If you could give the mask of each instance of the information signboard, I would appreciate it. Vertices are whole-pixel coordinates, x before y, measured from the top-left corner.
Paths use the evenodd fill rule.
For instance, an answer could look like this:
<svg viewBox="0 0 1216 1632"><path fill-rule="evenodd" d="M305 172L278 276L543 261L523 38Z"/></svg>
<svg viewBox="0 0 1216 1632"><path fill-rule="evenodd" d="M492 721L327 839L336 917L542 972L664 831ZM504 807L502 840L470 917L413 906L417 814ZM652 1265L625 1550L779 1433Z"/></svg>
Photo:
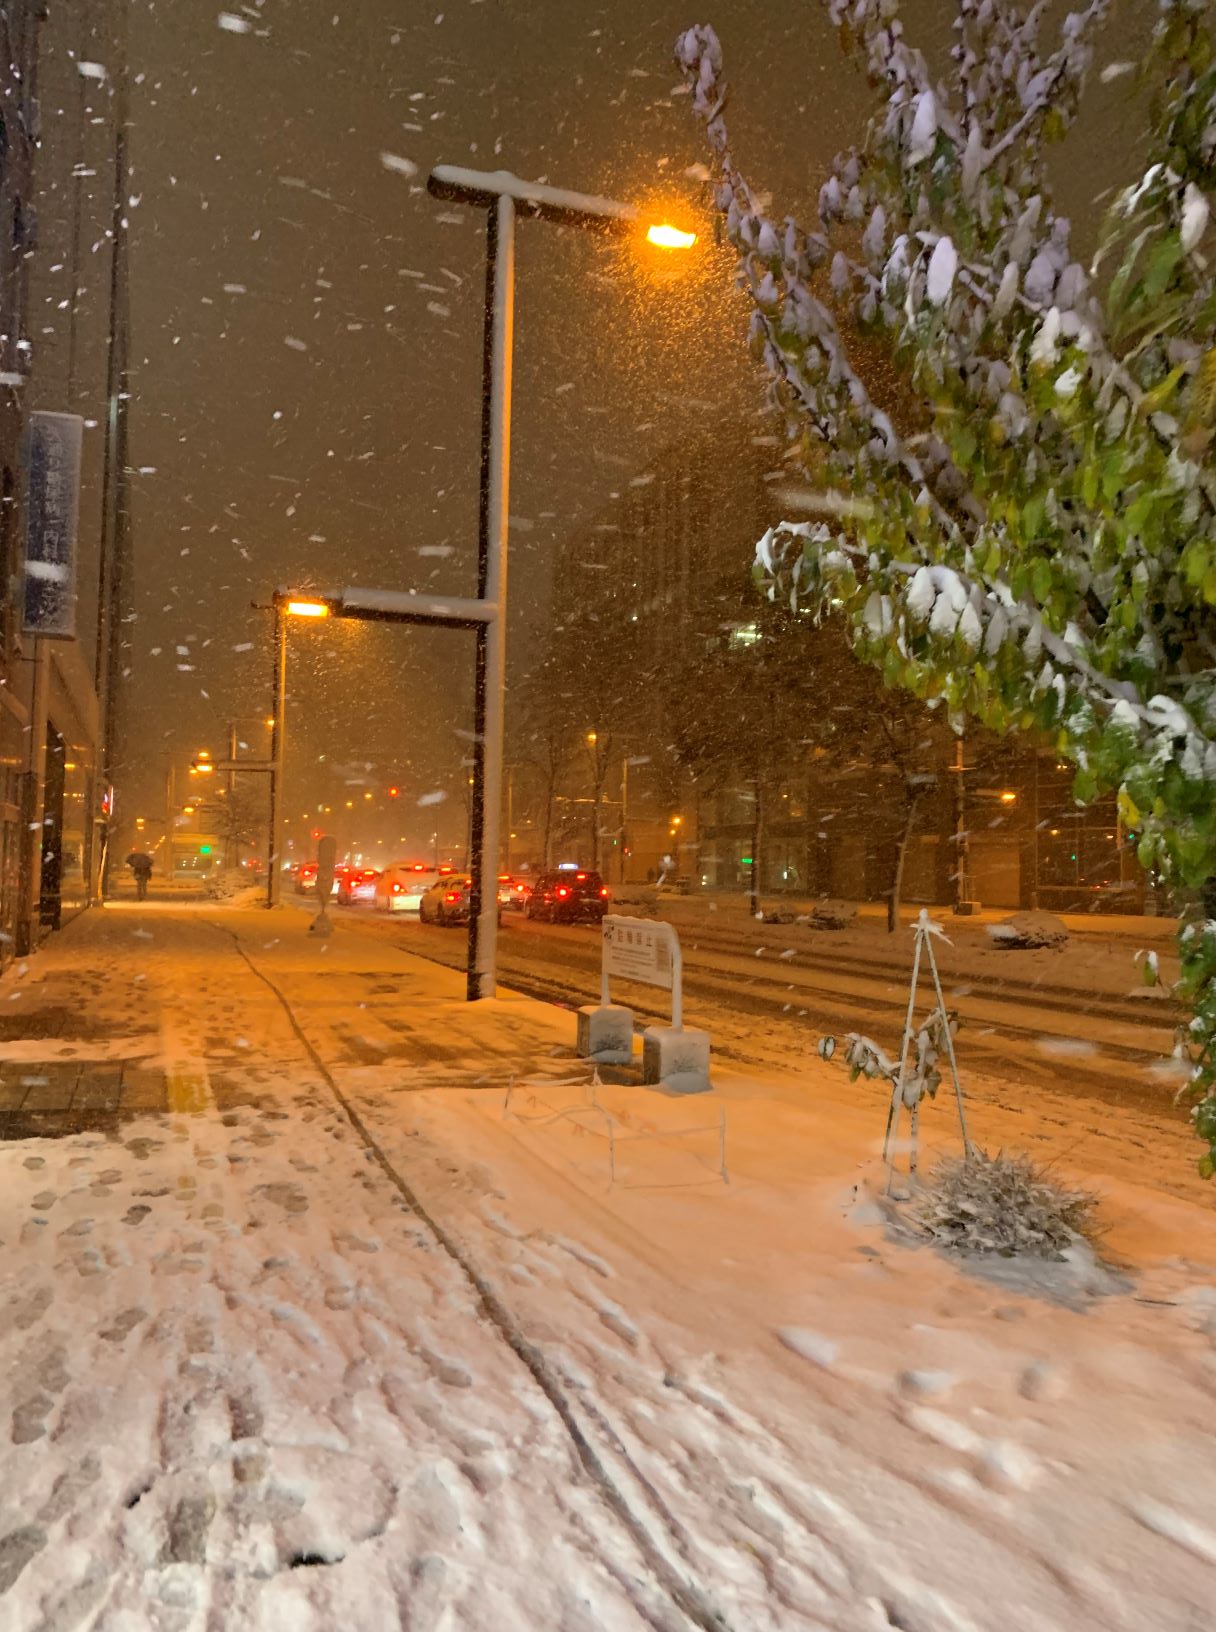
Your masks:
<svg viewBox="0 0 1216 1632"><path fill-rule="evenodd" d="M76 635L77 530L83 430L83 420L77 415L35 411L28 416L28 479L22 632L52 639L73 639Z"/></svg>
<svg viewBox="0 0 1216 1632"><path fill-rule="evenodd" d="M668 989L672 987L673 961L671 947L672 927L664 923L611 916L606 916L603 923L603 957L605 971L610 975Z"/></svg>
<svg viewBox="0 0 1216 1632"><path fill-rule="evenodd" d="M674 1031L682 1030L682 960L678 937L673 926L664 922L606 914L602 926L602 1002L606 1008L610 1003L610 976L664 988L672 992L672 1022Z"/></svg>

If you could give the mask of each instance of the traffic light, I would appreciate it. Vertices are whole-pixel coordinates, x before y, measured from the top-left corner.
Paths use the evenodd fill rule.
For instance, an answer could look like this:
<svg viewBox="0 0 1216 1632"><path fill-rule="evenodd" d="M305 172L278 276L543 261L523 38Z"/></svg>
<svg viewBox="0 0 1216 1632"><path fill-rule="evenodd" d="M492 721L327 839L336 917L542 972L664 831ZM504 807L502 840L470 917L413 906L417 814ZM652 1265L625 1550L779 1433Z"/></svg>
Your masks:
<svg viewBox="0 0 1216 1632"><path fill-rule="evenodd" d="M391 799L395 799L399 797L400 791L399 786L393 785L388 788L388 795Z"/></svg>
<svg viewBox="0 0 1216 1632"><path fill-rule="evenodd" d="M209 844L201 844L199 847L199 854L203 856L209 856L212 852L212 846Z"/></svg>

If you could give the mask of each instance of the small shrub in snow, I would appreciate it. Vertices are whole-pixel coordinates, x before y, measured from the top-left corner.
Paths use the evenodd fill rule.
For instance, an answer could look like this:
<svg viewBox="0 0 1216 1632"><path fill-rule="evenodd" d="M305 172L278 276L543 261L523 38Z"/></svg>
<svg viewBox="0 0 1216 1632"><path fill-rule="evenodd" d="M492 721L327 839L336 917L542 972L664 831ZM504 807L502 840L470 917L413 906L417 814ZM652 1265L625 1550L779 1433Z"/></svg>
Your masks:
<svg viewBox="0 0 1216 1632"><path fill-rule="evenodd" d="M1048 912L1033 911L1016 914L988 928L988 934L997 947L1011 949L1058 948L1065 945L1070 937L1067 926L1058 918Z"/></svg>
<svg viewBox="0 0 1216 1632"><path fill-rule="evenodd" d="M833 930L841 930L851 927L857 919L857 907L849 903L825 899L815 903L805 921L812 929Z"/></svg>
<svg viewBox="0 0 1216 1632"><path fill-rule="evenodd" d="M920 1234L962 1253L1007 1257L1026 1256L1059 1261L1078 1238L1092 1235L1097 1196L1089 1192L1065 1188L1045 1169L1027 1157L999 1153L993 1158L972 1146L969 1159L949 1157L940 1161L927 1183L916 1192L908 1213L909 1222Z"/></svg>

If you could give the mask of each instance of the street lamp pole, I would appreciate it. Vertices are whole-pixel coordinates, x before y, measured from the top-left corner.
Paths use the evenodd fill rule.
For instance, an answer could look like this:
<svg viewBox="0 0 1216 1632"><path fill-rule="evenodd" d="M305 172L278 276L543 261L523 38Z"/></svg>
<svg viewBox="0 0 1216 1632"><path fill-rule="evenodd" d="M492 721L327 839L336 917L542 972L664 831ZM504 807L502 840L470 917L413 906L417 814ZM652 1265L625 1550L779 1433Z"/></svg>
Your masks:
<svg viewBox="0 0 1216 1632"><path fill-rule="evenodd" d="M509 477L516 211L538 218L609 232L634 232L639 213L629 205L525 181L507 172L483 172L438 165L428 178L428 190L437 197L487 209L487 263L483 365L478 594L497 614L477 631L470 873L471 889L467 995L470 1001L495 996L498 919L497 883L503 779L507 562L507 508Z"/></svg>
<svg viewBox="0 0 1216 1632"><path fill-rule="evenodd" d="M286 632L284 606L276 596L274 606L271 753L267 874L267 908L279 906L281 898L281 863L283 800L283 776L285 744Z"/></svg>
<svg viewBox="0 0 1216 1632"><path fill-rule="evenodd" d="M505 722L506 634L504 611L506 606L515 263L515 200L508 191L499 193L488 209L479 520L478 597L498 609L498 615L477 628L470 849L471 875L467 995L470 1001L495 996L498 922L498 875Z"/></svg>

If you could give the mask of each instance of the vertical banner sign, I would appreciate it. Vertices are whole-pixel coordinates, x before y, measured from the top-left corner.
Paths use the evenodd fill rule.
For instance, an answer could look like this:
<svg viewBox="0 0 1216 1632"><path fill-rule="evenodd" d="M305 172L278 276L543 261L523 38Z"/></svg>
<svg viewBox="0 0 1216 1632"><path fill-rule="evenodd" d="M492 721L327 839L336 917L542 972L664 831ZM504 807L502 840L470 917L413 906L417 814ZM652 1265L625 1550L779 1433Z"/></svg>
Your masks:
<svg viewBox="0 0 1216 1632"><path fill-rule="evenodd" d="M77 530L83 432L83 419L76 415L33 411L28 422L28 480L22 633L56 639L76 639L76 608Z"/></svg>

